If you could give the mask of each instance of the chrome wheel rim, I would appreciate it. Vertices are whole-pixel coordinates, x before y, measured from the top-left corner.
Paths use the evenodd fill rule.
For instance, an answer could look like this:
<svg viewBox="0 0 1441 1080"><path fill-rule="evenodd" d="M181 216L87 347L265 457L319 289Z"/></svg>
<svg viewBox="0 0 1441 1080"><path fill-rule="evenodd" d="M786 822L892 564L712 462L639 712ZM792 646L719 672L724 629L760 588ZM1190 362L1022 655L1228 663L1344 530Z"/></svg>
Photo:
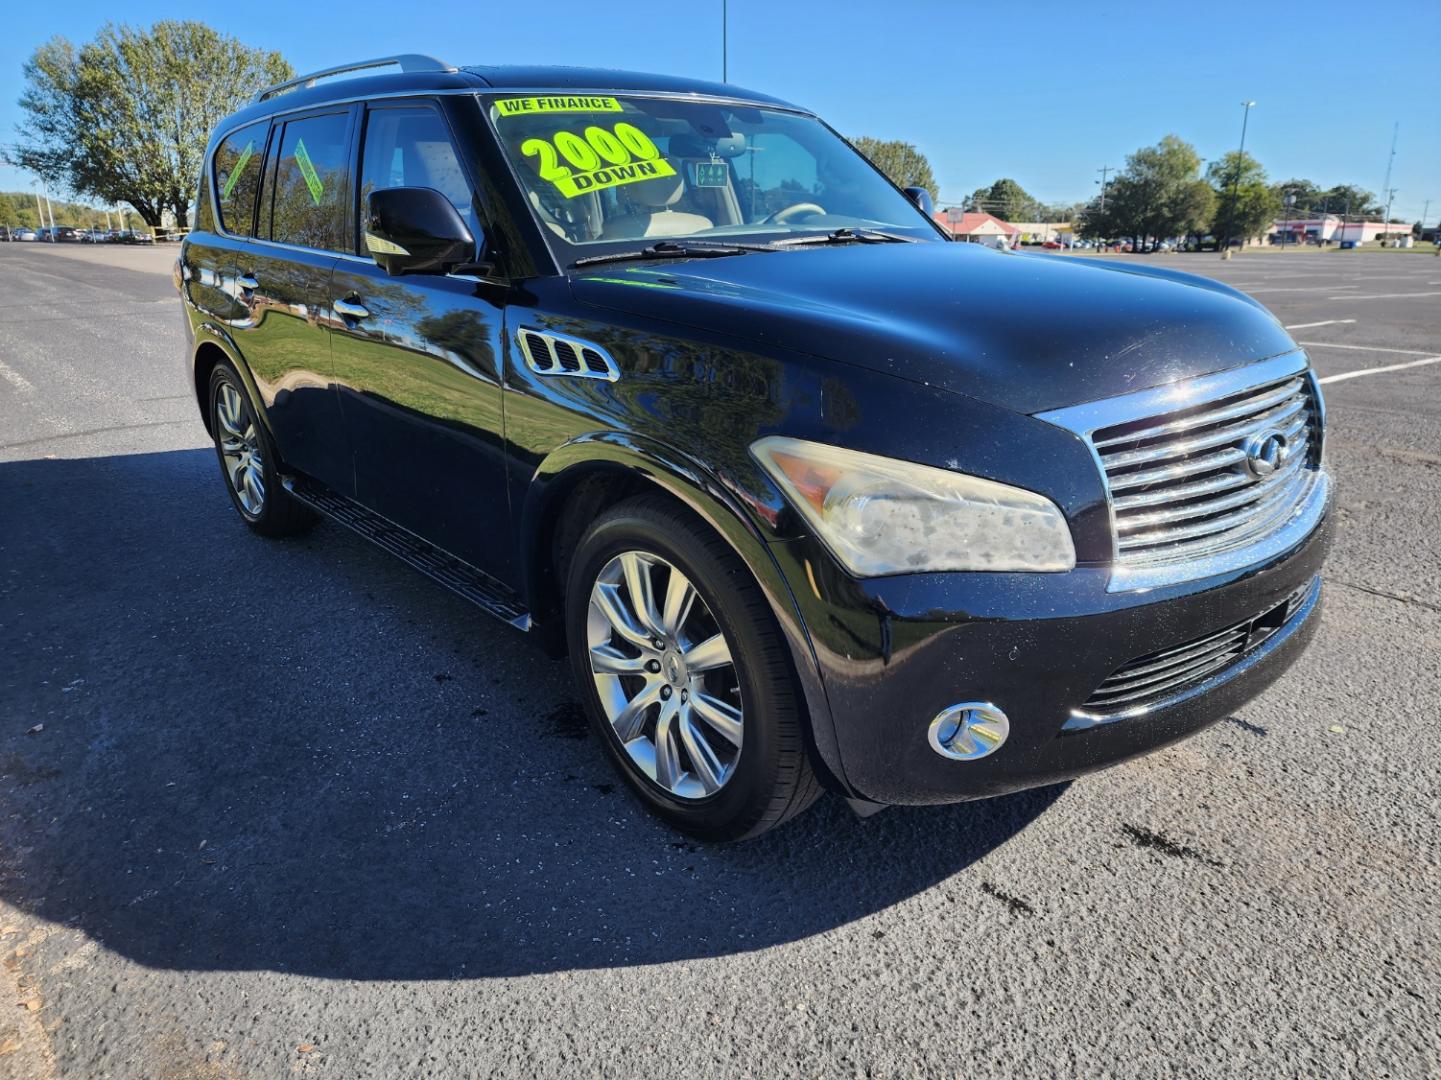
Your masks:
<svg viewBox="0 0 1441 1080"><path fill-rule="evenodd" d="M222 383L216 398L217 441L230 486L238 502L249 516L259 516L265 505L264 468L258 433L250 411L236 388L228 383Z"/></svg>
<svg viewBox="0 0 1441 1080"><path fill-rule="evenodd" d="M635 768L675 798L694 800L714 795L733 777L743 741L743 714L738 673L731 648L711 611L681 570L655 554L629 550L612 558L601 570L591 590L587 626L589 661L597 694L609 723Z"/></svg>

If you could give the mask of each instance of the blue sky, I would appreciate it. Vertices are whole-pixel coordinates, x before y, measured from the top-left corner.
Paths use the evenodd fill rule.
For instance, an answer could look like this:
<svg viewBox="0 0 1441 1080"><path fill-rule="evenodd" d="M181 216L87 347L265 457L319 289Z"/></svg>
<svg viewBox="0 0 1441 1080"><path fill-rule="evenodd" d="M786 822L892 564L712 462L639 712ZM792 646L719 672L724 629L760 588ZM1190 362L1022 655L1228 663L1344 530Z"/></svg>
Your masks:
<svg viewBox="0 0 1441 1080"><path fill-rule="evenodd" d="M911 140L931 158L943 200L954 201L1000 176L1012 176L1039 199L1058 201L1090 197L1101 165L1121 166L1127 152L1176 132L1210 160L1236 147L1244 100L1256 100L1246 142L1275 179L1306 177L1325 185L1346 182L1381 191L1395 122L1401 125L1391 185L1398 189L1394 213L1415 220L1431 198L1430 222L1441 216L1441 2L1404 0L1377 9L1330 3L1137 2L961 4L902 0L730 0L730 79L813 108L844 133ZM546 0L542 3L352 0L342 5L253 0L243 4L53 2L12 4L0 50L0 144L14 141L23 64L33 46L56 33L81 42L120 12L129 23L198 16L249 43L280 49L301 71L394 51L430 52L453 62L535 62L630 68L718 79L721 72L721 0ZM29 176L0 166L0 189L29 189Z"/></svg>

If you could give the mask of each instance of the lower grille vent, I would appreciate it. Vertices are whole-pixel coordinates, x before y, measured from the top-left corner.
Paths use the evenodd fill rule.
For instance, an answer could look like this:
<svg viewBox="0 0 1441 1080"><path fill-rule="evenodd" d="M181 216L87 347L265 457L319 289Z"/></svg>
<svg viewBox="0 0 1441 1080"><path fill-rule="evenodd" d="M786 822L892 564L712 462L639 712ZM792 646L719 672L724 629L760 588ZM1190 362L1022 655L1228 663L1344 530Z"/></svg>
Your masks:
<svg viewBox="0 0 1441 1080"><path fill-rule="evenodd" d="M1094 691L1082 709L1085 713L1107 715L1146 709L1157 702L1226 668L1287 623L1304 603L1315 583L1308 582L1280 604L1253 618L1174 646L1138 657L1121 666Z"/></svg>

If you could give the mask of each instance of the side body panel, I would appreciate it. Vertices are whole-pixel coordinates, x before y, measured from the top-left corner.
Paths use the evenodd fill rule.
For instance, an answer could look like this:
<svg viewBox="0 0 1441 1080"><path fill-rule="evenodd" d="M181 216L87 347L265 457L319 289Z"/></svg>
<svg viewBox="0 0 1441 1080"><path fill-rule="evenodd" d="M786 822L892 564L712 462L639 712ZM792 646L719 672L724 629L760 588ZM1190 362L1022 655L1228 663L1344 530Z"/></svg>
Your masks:
<svg viewBox="0 0 1441 1080"><path fill-rule="evenodd" d="M375 265L347 259L338 263L331 282L333 298L362 306L369 314L364 318L336 317L332 337L336 386L355 466L355 497L371 509L507 583L515 579L510 509L505 482L500 376L504 356L502 307L483 296L488 287L464 278L414 275L392 278Z"/></svg>

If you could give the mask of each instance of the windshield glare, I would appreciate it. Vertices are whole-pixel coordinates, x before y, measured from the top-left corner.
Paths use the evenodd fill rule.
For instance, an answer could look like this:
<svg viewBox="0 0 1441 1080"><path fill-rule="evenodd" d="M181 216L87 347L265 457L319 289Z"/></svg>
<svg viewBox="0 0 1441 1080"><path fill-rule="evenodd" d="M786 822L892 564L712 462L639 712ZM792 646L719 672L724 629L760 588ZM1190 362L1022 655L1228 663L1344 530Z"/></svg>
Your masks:
<svg viewBox="0 0 1441 1080"><path fill-rule="evenodd" d="M769 108L638 96L496 96L487 99L489 114L511 166L549 240L563 264L593 254L641 247L659 240L762 242L792 235L827 233L841 228L882 230L917 239L941 239L919 210L831 130L812 117Z"/></svg>

